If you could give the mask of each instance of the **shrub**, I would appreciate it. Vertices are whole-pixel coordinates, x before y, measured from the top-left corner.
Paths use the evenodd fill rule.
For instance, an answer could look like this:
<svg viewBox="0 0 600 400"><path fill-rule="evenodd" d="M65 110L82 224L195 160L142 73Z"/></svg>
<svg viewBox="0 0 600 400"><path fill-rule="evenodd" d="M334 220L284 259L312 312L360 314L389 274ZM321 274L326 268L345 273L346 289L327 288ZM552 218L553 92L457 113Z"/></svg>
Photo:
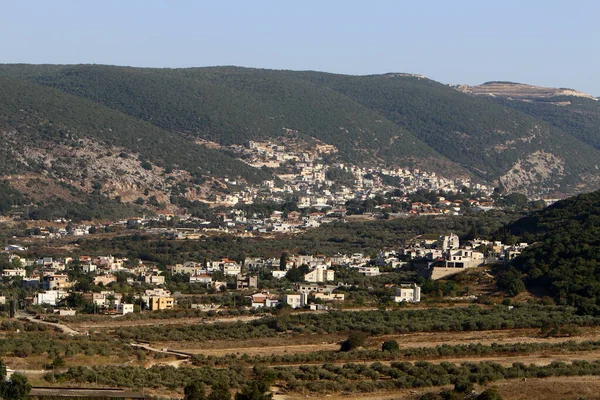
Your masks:
<svg viewBox="0 0 600 400"><path fill-rule="evenodd" d="M341 345L340 351L345 352L361 347L365 342L368 336L368 334L364 332L360 331L356 331L351 334Z"/></svg>
<svg viewBox="0 0 600 400"><path fill-rule="evenodd" d="M385 341L382 345L382 351L399 351L399 347L398 343L394 340L389 340L391 341Z"/></svg>

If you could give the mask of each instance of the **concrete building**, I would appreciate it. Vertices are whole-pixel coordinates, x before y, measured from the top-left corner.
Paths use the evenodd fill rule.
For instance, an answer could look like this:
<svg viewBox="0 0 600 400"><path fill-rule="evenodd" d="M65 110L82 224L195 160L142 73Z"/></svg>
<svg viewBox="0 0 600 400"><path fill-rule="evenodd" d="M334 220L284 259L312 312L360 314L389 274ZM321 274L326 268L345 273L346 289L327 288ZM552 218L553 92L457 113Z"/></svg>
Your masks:
<svg viewBox="0 0 600 400"><path fill-rule="evenodd" d="M420 302L420 296L421 288L417 285L413 283L409 285L402 285L395 290L395 295L391 297L394 302L404 302L402 301L411 302Z"/></svg>
<svg viewBox="0 0 600 400"><path fill-rule="evenodd" d="M149 304L150 310L162 310L173 309L175 304L175 302L174 298L170 297L164 297L152 296L151 295Z"/></svg>
<svg viewBox="0 0 600 400"><path fill-rule="evenodd" d="M40 305L44 304L51 305L56 305L59 301L68 296L68 292L61 290L46 290L48 291L37 293L33 298L33 305Z"/></svg>
<svg viewBox="0 0 600 400"><path fill-rule="evenodd" d="M25 277L26 275L26 270L24 269L19 268L15 269L4 269L2 273L3 278L4 277Z"/></svg>
<svg viewBox="0 0 600 400"><path fill-rule="evenodd" d="M256 276L246 276L238 275L236 278L236 287L238 290L247 289L254 289L258 288L258 277Z"/></svg>
<svg viewBox="0 0 600 400"><path fill-rule="evenodd" d="M118 312L122 315L135 312L134 311L134 304L120 303L122 304L118 304L117 309Z"/></svg>
<svg viewBox="0 0 600 400"><path fill-rule="evenodd" d="M327 269L327 266L323 265L318 265L311 271L304 275L304 280L313 283L321 283L335 280L335 271Z"/></svg>
<svg viewBox="0 0 600 400"><path fill-rule="evenodd" d="M284 294L283 298L283 302L289 305L293 308L301 308L305 307L308 303L308 294L306 293L301 293L299 294Z"/></svg>
<svg viewBox="0 0 600 400"><path fill-rule="evenodd" d="M459 239L457 235L452 233L448 236L440 236L437 242L437 248L440 249L445 252L449 250L458 249L460 245Z"/></svg>

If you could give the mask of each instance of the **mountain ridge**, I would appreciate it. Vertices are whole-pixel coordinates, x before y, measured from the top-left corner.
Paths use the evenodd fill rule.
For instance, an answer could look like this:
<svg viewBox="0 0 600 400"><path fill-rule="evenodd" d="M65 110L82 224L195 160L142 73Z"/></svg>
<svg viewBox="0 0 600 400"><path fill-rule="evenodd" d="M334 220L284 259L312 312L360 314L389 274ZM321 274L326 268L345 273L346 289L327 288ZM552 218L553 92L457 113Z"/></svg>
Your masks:
<svg viewBox="0 0 600 400"><path fill-rule="evenodd" d="M106 152L129 152L160 174L172 170L189 180L210 185L210 179L215 176L256 183L273 178L273 169L250 167L227 148L232 145L242 145L252 140L270 140L291 131L300 136L336 147L335 161L365 165L418 168L456 177L467 177L532 196L560 197L600 188L600 133L595 127L600 118L600 108L594 99L564 95L516 100L507 96L482 96L464 92L417 74L394 73L358 76L308 71L274 70L236 67L174 68L147 68L100 65L51 65L1 64L0 69L0 86L21 87L0 98L0 110L4 110L2 152L11 161L9 138L18 126L19 109L30 109L42 116L41 121L24 123L38 131L25 136L33 143L41 135L64 135L83 129L82 139ZM0 170L3 175L10 174L14 165L5 161ZM101 180L110 180L108 172L96 165ZM120 129L108 131L106 121L117 121ZM56 157L47 152L36 155L39 159ZM54 100L43 105L36 96ZM149 171L135 167L140 177ZM567 106L558 106L553 103L569 101ZM168 194L159 198L166 202ZM88 181L85 190L92 190Z"/></svg>

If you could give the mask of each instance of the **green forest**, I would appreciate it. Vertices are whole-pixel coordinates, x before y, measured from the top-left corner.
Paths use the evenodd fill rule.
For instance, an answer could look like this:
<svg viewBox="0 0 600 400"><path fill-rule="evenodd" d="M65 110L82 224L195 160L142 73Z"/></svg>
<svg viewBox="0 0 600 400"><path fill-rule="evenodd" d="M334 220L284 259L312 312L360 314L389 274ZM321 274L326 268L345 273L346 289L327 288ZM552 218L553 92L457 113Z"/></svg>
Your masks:
<svg viewBox="0 0 600 400"><path fill-rule="evenodd" d="M516 259L514 264L518 271L522 273L524 282L532 290L548 290L559 304L575 306L582 314L600 315L600 232L600 192L587 193L558 202L547 208L536 212L509 225L508 229L514 234L534 245L527 249Z"/></svg>
<svg viewBox="0 0 600 400"><path fill-rule="evenodd" d="M59 135L58 128L87 135L137 151L158 163L181 166L190 171L243 177L250 181L266 177L266 171L250 169L223 151L190 144L193 138L207 139L224 145L280 136L289 129L334 145L340 150L339 156L345 160L419 167L438 172L473 175L489 182L503 175L517 162L538 151L554 155L564 163L564 171L533 183L543 189L557 183L564 192L580 191L575 184L592 185L593 181L582 177L596 174L594 166L600 164L598 121L599 107L593 100L568 98L572 105L559 107L550 102L527 103L474 97L426 78L401 74L350 76L313 72L279 71L232 67L173 69L156 69L90 65L7 65L0 66L3 87L7 87L6 96L0 96L0 105L8 111L0 128L13 129L21 117L36 118L54 122L49 133ZM48 114L39 115L42 106Z"/></svg>

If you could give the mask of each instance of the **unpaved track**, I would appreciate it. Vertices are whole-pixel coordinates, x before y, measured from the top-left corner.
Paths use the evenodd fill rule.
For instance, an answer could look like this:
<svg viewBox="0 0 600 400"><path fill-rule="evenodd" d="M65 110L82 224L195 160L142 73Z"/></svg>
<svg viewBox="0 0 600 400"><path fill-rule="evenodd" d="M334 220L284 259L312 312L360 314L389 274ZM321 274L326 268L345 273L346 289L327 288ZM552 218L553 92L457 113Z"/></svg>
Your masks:
<svg viewBox="0 0 600 400"><path fill-rule="evenodd" d="M24 311L20 310L16 312L16 317L20 319L25 319L30 322L49 326L53 327L61 331L66 334L73 336L81 335L82 333L75 330L64 324L60 323L55 323L37 319L32 315Z"/></svg>

